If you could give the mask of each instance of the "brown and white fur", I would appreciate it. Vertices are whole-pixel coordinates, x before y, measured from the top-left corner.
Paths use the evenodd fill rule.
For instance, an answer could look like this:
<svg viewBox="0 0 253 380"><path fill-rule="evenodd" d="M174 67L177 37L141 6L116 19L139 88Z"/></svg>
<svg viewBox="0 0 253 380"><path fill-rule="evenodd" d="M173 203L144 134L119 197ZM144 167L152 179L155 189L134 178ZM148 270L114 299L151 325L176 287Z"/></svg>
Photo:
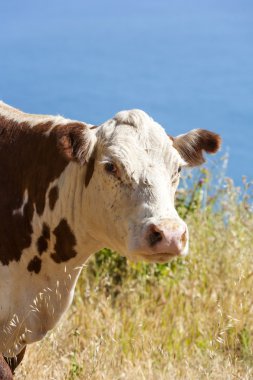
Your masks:
<svg viewBox="0 0 253 380"><path fill-rule="evenodd" d="M199 165L204 161L203 152L215 153L220 145L219 135L205 130L195 130L177 137L168 137L162 127L141 110L122 111L113 118L98 127L57 116L29 115L0 102L0 332L0 351L6 358L12 358L21 353L27 345L43 338L57 323L72 302L75 286L82 267L90 255L104 247L113 249L133 260L145 260L151 262L165 262L176 256L188 254L188 229L177 213L174 206L175 191L178 185L181 167ZM1 361L0 357L0 380L1 376Z"/></svg>

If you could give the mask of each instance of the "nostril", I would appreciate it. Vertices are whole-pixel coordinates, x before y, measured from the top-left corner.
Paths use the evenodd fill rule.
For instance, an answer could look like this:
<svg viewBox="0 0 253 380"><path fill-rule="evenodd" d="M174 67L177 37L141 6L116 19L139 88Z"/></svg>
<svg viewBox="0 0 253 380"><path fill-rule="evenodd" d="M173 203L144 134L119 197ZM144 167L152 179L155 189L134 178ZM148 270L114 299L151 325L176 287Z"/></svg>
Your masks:
<svg viewBox="0 0 253 380"><path fill-rule="evenodd" d="M187 234L186 230L185 230L181 237L181 242L183 246L185 246L187 241Z"/></svg>
<svg viewBox="0 0 253 380"><path fill-rule="evenodd" d="M158 242L162 240L162 236L160 232L152 232L149 237L150 245L152 246L156 244Z"/></svg>
<svg viewBox="0 0 253 380"><path fill-rule="evenodd" d="M155 228L155 226L152 226L150 231L149 238L148 236L150 246L154 246L156 243L160 242L163 238L162 233Z"/></svg>

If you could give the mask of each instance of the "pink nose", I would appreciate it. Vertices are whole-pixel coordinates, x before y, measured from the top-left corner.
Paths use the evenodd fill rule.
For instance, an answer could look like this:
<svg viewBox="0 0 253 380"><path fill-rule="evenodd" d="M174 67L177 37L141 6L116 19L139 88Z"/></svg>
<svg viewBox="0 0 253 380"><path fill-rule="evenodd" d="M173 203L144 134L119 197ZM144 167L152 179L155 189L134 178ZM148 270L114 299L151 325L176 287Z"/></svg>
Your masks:
<svg viewBox="0 0 253 380"><path fill-rule="evenodd" d="M169 222L156 225L152 224L149 226L147 235L148 243L151 249L155 253L169 253L173 255L180 255L184 250L187 244L187 229L185 224L174 221L169 221Z"/></svg>

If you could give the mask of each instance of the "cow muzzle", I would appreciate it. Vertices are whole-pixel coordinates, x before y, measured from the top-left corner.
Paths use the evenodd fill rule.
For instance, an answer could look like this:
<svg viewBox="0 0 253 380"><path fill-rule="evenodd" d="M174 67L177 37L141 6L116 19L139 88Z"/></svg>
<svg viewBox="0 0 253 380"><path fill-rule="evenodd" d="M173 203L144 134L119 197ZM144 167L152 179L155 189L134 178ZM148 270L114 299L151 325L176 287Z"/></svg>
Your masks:
<svg viewBox="0 0 253 380"><path fill-rule="evenodd" d="M148 261L155 262L164 262L168 261L172 258L178 256L183 256L187 255L188 251L188 230L186 224L182 220L178 219L164 219L156 223L152 223L147 226L144 233L144 240L141 249L141 256Z"/></svg>

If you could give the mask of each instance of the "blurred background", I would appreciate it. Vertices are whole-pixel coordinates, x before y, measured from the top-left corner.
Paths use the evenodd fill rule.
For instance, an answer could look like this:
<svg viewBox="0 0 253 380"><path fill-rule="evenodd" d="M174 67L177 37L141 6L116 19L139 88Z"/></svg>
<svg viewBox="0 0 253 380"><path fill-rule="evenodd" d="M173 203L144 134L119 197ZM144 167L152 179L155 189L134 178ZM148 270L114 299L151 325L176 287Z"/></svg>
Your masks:
<svg viewBox="0 0 253 380"><path fill-rule="evenodd" d="M126 1L112 0L50 0L39 1L25 0L1 1L0 14L0 99L29 113L58 114L96 124L103 122L122 109L141 108L164 126L168 133L176 135L194 128L212 129L223 136L223 153L229 153L227 174L239 185L243 174L250 180L253 176L253 1L249 0L130 0Z"/></svg>

